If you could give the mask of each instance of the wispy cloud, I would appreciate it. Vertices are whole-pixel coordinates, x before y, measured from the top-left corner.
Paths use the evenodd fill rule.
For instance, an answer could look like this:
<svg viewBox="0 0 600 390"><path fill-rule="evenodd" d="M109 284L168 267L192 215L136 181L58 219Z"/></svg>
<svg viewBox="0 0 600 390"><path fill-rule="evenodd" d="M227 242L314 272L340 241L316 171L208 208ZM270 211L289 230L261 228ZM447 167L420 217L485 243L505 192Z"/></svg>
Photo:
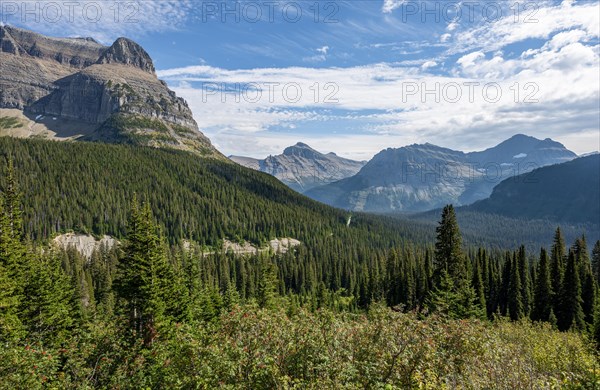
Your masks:
<svg viewBox="0 0 600 390"><path fill-rule="evenodd" d="M382 8L382 12L385 13L392 13L395 9L399 8L404 4L406 3L406 0L384 0L384 2Z"/></svg>
<svg viewBox="0 0 600 390"><path fill-rule="evenodd" d="M572 1L565 0L560 5L540 7L537 3L530 3L537 8L532 8L527 11L523 11L517 16L512 12L505 12L503 18L490 22L483 23L473 28L468 28L455 34L454 44L449 51L450 54L461 53L469 51L478 50L486 52L495 51L511 44L529 39L548 39L553 33L573 29L578 29L585 32L588 37L598 37L600 22L600 3L596 1L584 1L576 3Z"/></svg>
<svg viewBox="0 0 600 390"><path fill-rule="evenodd" d="M519 131L542 137L578 134L598 127L597 105L600 101L597 71L599 64L596 49L558 37L563 44L559 46L551 41L536 53L517 60L505 60L500 57L486 59L485 55L478 53L460 58L451 76L435 76L426 71L435 64L419 67L401 67L385 64L346 68L264 68L245 70L228 70L204 66L167 70L158 73L182 96L189 100L202 129L222 144L252 132L252 138L273 137L272 130L310 121L322 122L328 136L332 137L331 131L337 127L341 128L340 141L371 139L367 144L376 147L403 140L428 141L463 148L465 139L474 148L491 144L490 138L497 142ZM243 98L236 102L232 93L225 100L219 95L204 96L207 83L219 85L273 84L273 101L263 97L260 101L250 102ZM337 86L336 103L313 100L315 84L322 88L327 82ZM297 85L304 94L298 101L291 102L285 98L283 88L291 83ZM351 149L349 144L338 143L334 151L342 153ZM300 132L295 137L323 138ZM568 145L580 152L585 145L572 145ZM461 96L458 102L454 99L456 90ZM344 110L346 114L338 115L335 110ZM474 133L480 136L481 141L472 138ZM485 86L494 81L493 88ZM475 85L472 91L466 85ZM366 111L371 112L358 119ZM329 108L332 113L322 112ZM379 150L373 148L371 155ZM362 154L353 157L366 157Z"/></svg>
<svg viewBox="0 0 600 390"><path fill-rule="evenodd" d="M41 33L64 36L90 36L104 43L110 43L119 36L139 37L148 33L160 31L171 31L176 29L184 23L193 13L197 4L191 0L116 1L94 1L90 0L68 1L63 2L59 1L22 0L13 2L3 2L0 19L5 23L34 30Z"/></svg>

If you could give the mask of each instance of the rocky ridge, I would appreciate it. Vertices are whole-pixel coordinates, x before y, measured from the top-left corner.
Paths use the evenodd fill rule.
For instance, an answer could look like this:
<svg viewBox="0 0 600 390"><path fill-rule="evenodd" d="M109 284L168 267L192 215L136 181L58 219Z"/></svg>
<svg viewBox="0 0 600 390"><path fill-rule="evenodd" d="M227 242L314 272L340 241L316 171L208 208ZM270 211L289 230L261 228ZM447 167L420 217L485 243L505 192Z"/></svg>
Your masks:
<svg viewBox="0 0 600 390"><path fill-rule="evenodd" d="M21 109L30 120L36 121L45 116L55 117L61 121L80 121L94 125L92 131L81 132L79 139L115 143L128 143L188 150L204 155L223 158L208 139L200 132L187 103L168 88L166 84L157 78L152 60L147 52L138 44L126 38L119 38L109 48L90 38L53 38L10 26L0 26L0 109ZM60 129L51 129L56 133L60 135Z"/></svg>
<svg viewBox="0 0 600 390"><path fill-rule="evenodd" d="M568 150L561 144L549 139L541 140L523 135L516 135L494 147L481 152L464 153L430 144L408 146L396 149L390 148L379 153L354 176L310 190L305 194L314 199L333 206L350 210L384 213L405 212L420 212L442 207L447 204L466 205L490 196L494 187L506 178L522 174L543 166L565 162L575 158L576 154Z"/></svg>
<svg viewBox="0 0 600 390"><path fill-rule="evenodd" d="M285 149L282 155L270 156L262 160L238 156L230 156L231 160L243 166L264 172L276 177L291 188L302 193L319 186L330 183L355 175L366 163L343 158L333 153L324 154L317 151L306 144L300 142Z"/></svg>

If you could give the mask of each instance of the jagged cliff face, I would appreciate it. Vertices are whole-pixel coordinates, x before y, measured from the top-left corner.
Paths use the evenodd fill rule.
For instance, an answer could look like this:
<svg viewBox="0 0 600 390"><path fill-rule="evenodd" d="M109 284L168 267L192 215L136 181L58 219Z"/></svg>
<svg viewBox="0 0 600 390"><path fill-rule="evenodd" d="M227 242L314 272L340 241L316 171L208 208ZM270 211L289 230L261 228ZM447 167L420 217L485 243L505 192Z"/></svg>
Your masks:
<svg viewBox="0 0 600 390"><path fill-rule="evenodd" d="M14 27L0 26L0 109L21 109L33 122L47 116L59 121L79 121L94 125L94 130L81 135L80 139L107 142L131 143L188 150L211 156L222 157L200 131L187 104L157 78L152 60L146 51L136 43L126 38L120 38L109 47L100 44L92 39L66 39L52 38Z"/></svg>
<svg viewBox="0 0 600 390"><path fill-rule="evenodd" d="M319 152L304 143L297 143L296 145L286 148L282 155L270 156L262 160L236 156L230 156L231 160L241 165L273 175L293 189L302 193L316 187L337 181L355 175L366 163L347 159L338 156L333 153L325 154Z"/></svg>

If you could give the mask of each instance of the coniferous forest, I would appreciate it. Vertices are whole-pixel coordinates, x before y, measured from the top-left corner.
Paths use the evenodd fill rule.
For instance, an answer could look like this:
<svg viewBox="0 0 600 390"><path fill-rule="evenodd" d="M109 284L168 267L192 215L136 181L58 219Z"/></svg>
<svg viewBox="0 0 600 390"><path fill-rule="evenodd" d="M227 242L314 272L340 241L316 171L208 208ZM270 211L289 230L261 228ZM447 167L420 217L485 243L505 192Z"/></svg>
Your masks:
<svg viewBox="0 0 600 390"><path fill-rule="evenodd" d="M0 388L250 388L593 388L600 384L597 352L600 341L600 242L587 242L585 234L569 243L557 226L552 245L533 252L522 245L515 249L465 246L453 205L445 206L434 231L426 225L378 216L354 215L313 202L285 188L275 179L229 163L197 158L182 152L112 145L0 139L2 169L0 218ZM73 248L63 249L48 244L51 237L68 231L117 237L119 245L99 247L87 258ZM281 237L297 238L302 244L284 253L271 250L245 256L220 250L223 239L260 245Z"/></svg>

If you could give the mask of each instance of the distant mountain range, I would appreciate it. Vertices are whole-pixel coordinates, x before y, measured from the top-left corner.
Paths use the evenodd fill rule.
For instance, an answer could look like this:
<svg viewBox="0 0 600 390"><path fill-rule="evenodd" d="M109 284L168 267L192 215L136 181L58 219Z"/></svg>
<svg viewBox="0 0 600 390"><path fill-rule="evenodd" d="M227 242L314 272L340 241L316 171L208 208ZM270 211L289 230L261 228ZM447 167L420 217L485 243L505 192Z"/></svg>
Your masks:
<svg viewBox="0 0 600 390"><path fill-rule="evenodd" d="M9 26L0 26L0 135L58 139L73 139L119 143L126 143L188 150L204 155L223 158L200 131L186 102L169 89L165 83L157 78L152 60L146 51L136 43L126 38L118 38L109 48L90 38L53 38L22 29Z"/></svg>
<svg viewBox="0 0 600 390"><path fill-rule="evenodd" d="M336 207L351 210L383 213L398 212L419 212L439 208L446 204L467 205L490 196L494 187L506 178L522 174L544 166L573 160L577 155L567 149L561 144L550 139L541 140L525 135L516 135L492 148L479 152L466 153L429 144L412 145L396 149L388 149L379 153L360 170L356 175L307 191L306 195L314 199Z"/></svg>
<svg viewBox="0 0 600 390"><path fill-rule="evenodd" d="M586 223L600 225L600 154L585 156L565 163L539 168L528 173L504 180L495 187L490 197L464 208L469 211L483 212L527 219L546 219L557 222Z"/></svg>
<svg viewBox="0 0 600 390"><path fill-rule="evenodd" d="M303 193L313 188L327 184L355 175L366 163L343 158L338 156L334 153L323 154L302 143L297 143L296 145L286 148L282 155L270 156L262 160L238 156L230 156L229 158L238 164L273 175L297 192Z"/></svg>

